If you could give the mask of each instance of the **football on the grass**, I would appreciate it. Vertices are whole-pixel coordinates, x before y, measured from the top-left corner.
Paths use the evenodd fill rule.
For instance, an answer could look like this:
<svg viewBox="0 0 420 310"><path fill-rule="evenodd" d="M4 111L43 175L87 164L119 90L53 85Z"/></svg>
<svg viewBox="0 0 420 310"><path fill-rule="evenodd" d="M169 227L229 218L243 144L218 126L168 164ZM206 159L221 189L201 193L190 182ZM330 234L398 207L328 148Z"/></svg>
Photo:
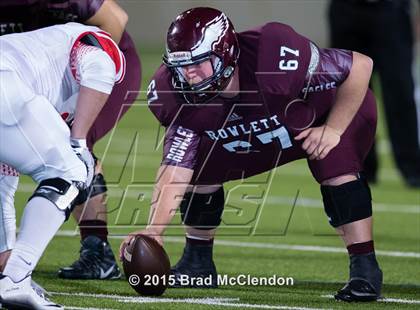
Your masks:
<svg viewBox="0 0 420 310"><path fill-rule="evenodd" d="M129 283L140 295L151 296L158 296L162 295L168 285L168 281L170 273L170 262L167 254L161 245L151 237L144 235L138 235L125 247L123 255L123 266L124 272Z"/></svg>

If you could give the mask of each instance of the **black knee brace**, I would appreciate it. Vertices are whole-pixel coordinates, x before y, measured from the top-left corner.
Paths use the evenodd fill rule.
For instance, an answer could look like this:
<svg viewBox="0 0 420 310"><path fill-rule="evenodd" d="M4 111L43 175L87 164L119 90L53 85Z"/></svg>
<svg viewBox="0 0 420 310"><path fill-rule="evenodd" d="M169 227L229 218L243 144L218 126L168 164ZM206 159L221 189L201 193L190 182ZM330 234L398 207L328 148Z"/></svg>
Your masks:
<svg viewBox="0 0 420 310"><path fill-rule="evenodd" d="M181 217L184 224L198 229L208 230L213 229L220 225L224 206L224 191L222 187L215 192L210 194L186 193L180 206Z"/></svg>
<svg viewBox="0 0 420 310"><path fill-rule="evenodd" d="M321 185L321 192L323 197L324 209L329 219L329 223L334 227L336 227L370 217L372 214L371 192L367 183L363 178L337 186L329 186Z"/></svg>
<svg viewBox="0 0 420 310"><path fill-rule="evenodd" d="M68 219L70 214L74 207L73 202L78 195L79 191L76 185L59 178L54 178L52 179L43 180L36 189L33 195L28 199L30 200L35 197L42 197L50 201L55 204L57 208L65 212L66 220Z"/></svg>
<svg viewBox="0 0 420 310"><path fill-rule="evenodd" d="M103 193L106 193L107 191L106 182L103 175L100 173L99 173L95 175L91 186L92 189L91 189L89 198L91 198Z"/></svg>
<svg viewBox="0 0 420 310"><path fill-rule="evenodd" d="M103 193L107 192L106 182L103 175L99 173L94 176L91 186L85 189L80 191L74 202L75 205L79 205L84 203L89 199Z"/></svg>

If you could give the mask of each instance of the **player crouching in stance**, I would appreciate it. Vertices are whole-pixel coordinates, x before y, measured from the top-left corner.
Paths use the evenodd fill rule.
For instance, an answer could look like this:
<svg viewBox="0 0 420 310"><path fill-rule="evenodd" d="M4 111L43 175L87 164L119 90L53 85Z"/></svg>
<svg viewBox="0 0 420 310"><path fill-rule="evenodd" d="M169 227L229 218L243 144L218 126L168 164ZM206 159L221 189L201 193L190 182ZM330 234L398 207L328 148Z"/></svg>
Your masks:
<svg viewBox="0 0 420 310"><path fill-rule="evenodd" d="M114 128L116 124L128 110L135 100L141 81L141 63L131 36L124 30L129 17L116 1L92 0L15 0L13 1L0 1L0 35L36 30L44 27L71 22L76 22L87 25L96 26L109 33L124 55L127 63L124 80L114 87L105 105L91 127L86 138L88 148L91 152L98 141ZM58 277L68 279L113 279L120 278L121 274L108 240L107 217L107 197L106 175L102 169L101 161L92 153L96 163L94 176L91 187L85 190L88 197L87 201L75 207L72 214L80 229L81 245L78 258L70 266L59 268ZM0 164L0 207L4 215L1 219L6 228L0 231L0 270L1 272L14 244L15 233L13 196L15 191L18 178L9 167L5 167ZM84 195L79 193L79 198Z"/></svg>
<svg viewBox="0 0 420 310"><path fill-rule="evenodd" d="M325 209L330 223L342 237L350 255L350 280L336 295L337 299L348 301L375 301L381 294L382 274L375 257L372 236L372 210L370 190L367 184L359 175L365 157L372 143L376 128L376 104L368 85L373 65L371 59L359 53L343 50L321 48L286 25L274 22L237 34L228 18L220 11L209 8L194 8L183 13L171 24L167 36L167 51L164 57L164 63L153 76L148 91L149 108L166 129L163 159L157 178L148 227L139 233L149 234L159 241L179 205L186 230L186 244L182 258L171 270L176 277L184 274L194 277L205 277L211 275L214 281L210 287L216 287L216 271L212 257L213 239L224 208L223 182L244 178L261 173L295 160L305 158L315 179L320 183ZM133 233L122 244L119 255L132 237ZM177 198L184 196L182 203Z"/></svg>
<svg viewBox="0 0 420 310"><path fill-rule="evenodd" d="M2 59L0 63L0 161L14 167L21 173L30 175L39 185L25 207L17 240L3 271L0 281L0 302L5 307L40 309L62 309L62 307L48 300L39 289L31 286L31 274L47 245L62 224L71 213L73 202L81 191L91 184L94 170L94 160L86 145L86 136L92 124L104 105L114 85L123 79L125 68L124 56L108 34L97 28L74 23L70 23L20 34L7 35L0 38L0 44ZM72 119L71 130L60 115L67 116L66 120Z"/></svg>

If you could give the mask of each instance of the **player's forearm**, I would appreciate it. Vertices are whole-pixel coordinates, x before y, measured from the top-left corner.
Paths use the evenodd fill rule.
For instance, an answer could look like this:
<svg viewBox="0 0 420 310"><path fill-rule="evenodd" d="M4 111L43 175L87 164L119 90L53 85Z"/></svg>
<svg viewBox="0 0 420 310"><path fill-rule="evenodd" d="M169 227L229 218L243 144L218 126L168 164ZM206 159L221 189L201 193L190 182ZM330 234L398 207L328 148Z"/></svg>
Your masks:
<svg viewBox="0 0 420 310"><path fill-rule="evenodd" d="M74 120L71 131L71 137L77 139L86 139L87 134L93 123L108 99L109 95L105 93L100 92L87 87L81 86L80 91L77 102Z"/></svg>
<svg viewBox="0 0 420 310"><path fill-rule="evenodd" d="M346 80L338 87L335 102L333 105L326 124L335 130L339 135L343 134L359 109L362 103L367 91L373 67L372 59L362 54L353 51L353 64Z"/></svg>
<svg viewBox="0 0 420 310"><path fill-rule="evenodd" d="M171 221L175 214L189 185L193 174L193 170L186 168L162 165L158 172L157 182L153 193L152 202L149 218L149 222L148 226L158 233L160 235L162 235L167 226Z"/></svg>

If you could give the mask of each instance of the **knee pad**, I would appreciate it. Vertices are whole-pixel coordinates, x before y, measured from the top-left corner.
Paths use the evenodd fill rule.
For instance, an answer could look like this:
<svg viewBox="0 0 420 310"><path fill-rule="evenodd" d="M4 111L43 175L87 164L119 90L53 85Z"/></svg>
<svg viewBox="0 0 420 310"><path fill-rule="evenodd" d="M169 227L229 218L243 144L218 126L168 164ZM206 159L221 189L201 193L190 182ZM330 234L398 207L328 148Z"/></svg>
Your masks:
<svg viewBox="0 0 420 310"><path fill-rule="evenodd" d="M180 205L181 217L184 224L199 229L208 230L213 229L220 225L224 206L224 191L222 187L215 192L208 194L186 193L183 200Z"/></svg>
<svg viewBox="0 0 420 310"><path fill-rule="evenodd" d="M73 203L76 207L76 205L84 204L87 200L100 194L108 192L107 191L106 182L103 175L99 173L94 176L91 186L83 190L81 190L76 198Z"/></svg>
<svg viewBox="0 0 420 310"><path fill-rule="evenodd" d="M43 180L39 185L32 196L29 199L29 200L35 197L42 197L50 201L55 204L58 209L64 211L66 216L66 220L68 219L74 205L73 202L79 193L79 190L75 184L67 182L63 179L59 178L54 178L52 179Z"/></svg>
<svg viewBox="0 0 420 310"><path fill-rule="evenodd" d="M329 186L321 185L321 192L323 197L324 209L329 219L329 223L334 227L338 227L342 225L364 219L372 216L372 202L371 193L367 183L363 178L337 186Z"/></svg>

